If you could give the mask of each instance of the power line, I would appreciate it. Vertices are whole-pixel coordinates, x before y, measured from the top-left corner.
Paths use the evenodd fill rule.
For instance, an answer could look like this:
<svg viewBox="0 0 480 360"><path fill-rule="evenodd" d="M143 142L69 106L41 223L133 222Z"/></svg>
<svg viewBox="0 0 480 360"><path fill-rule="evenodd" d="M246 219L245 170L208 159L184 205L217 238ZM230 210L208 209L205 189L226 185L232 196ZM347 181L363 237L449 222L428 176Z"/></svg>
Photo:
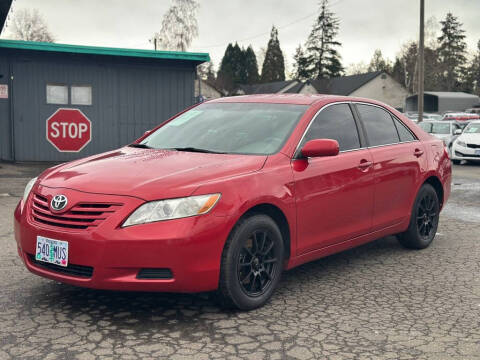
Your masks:
<svg viewBox="0 0 480 360"><path fill-rule="evenodd" d="M317 13L319 12L315 12L302 17L295 20L291 22L277 27L278 30L287 28L288 27L303 21L319 14ZM201 45L196 46L195 49L210 49L219 47L223 47L229 44L231 42L224 42L222 43L214 44L205 46ZM237 40L235 41L238 42L242 42L255 39L266 35L270 34L270 30L262 33L245 38ZM344 1L345 0L338 0L332 4L328 6L331 7L335 6Z"/></svg>

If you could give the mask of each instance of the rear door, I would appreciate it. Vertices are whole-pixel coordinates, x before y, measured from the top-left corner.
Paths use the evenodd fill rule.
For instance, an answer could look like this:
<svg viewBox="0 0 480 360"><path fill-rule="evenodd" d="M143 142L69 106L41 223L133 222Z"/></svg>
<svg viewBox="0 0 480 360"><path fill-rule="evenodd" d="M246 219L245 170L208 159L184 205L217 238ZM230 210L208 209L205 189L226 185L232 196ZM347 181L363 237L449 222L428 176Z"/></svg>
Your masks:
<svg viewBox="0 0 480 360"><path fill-rule="evenodd" d="M409 216L419 177L426 167L426 155L422 145L403 122L395 117L389 112L380 106L365 104L356 104L356 108L362 123L373 159L374 165L375 186L374 205L372 231L379 230L399 223Z"/></svg>
<svg viewBox="0 0 480 360"><path fill-rule="evenodd" d="M299 150L308 140L325 138L338 140L340 147L340 152L337 156L300 159L294 159L292 168L295 182L295 188L297 211L297 233L298 237L297 250L300 254L343 241L370 232L373 210L373 191L374 187L373 166L373 160L368 149L362 141L350 105L346 103L329 105L320 111L310 125L298 148Z"/></svg>

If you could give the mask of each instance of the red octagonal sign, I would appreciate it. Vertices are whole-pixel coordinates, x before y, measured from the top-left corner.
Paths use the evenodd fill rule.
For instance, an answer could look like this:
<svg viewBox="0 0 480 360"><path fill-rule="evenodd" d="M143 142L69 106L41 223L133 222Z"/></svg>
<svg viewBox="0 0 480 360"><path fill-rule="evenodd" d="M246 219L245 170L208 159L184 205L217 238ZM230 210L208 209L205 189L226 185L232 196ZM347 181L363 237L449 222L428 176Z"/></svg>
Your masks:
<svg viewBox="0 0 480 360"><path fill-rule="evenodd" d="M78 109L70 109L60 108L51 116L47 119L46 126L46 136L48 141L60 152L80 152L91 140L91 121Z"/></svg>

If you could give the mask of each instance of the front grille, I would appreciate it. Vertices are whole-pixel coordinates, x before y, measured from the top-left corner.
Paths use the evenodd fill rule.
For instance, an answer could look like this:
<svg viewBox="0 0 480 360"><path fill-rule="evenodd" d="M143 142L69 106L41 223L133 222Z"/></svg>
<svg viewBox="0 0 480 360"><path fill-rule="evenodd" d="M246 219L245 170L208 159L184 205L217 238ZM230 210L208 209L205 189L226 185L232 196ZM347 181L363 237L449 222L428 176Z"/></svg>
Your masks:
<svg viewBox="0 0 480 360"><path fill-rule="evenodd" d="M469 148L480 149L480 145L476 144L468 144L467 142L467 147Z"/></svg>
<svg viewBox="0 0 480 360"><path fill-rule="evenodd" d="M72 276L86 278L92 278L94 268L89 266L77 265L73 264L69 264L65 267L57 265L39 261L36 260L34 255L30 254L27 254L31 263L37 267L59 273L66 274Z"/></svg>
<svg viewBox="0 0 480 360"><path fill-rule="evenodd" d="M138 272L137 277L139 279L172 279L173 277L171 270L167 268L143 268Z"/></svg>
<svg viewBox="0 0 480 360"><path fill-rule="evenodd" d="M47 198L38 194L34 194L32 204L32 217L36 222L56 227L76 229L86 229L92 227L96 227L112 213L116 211L123 204L113 203L78 203L69 210L61 214L54 213L50 210Z"/></svg>

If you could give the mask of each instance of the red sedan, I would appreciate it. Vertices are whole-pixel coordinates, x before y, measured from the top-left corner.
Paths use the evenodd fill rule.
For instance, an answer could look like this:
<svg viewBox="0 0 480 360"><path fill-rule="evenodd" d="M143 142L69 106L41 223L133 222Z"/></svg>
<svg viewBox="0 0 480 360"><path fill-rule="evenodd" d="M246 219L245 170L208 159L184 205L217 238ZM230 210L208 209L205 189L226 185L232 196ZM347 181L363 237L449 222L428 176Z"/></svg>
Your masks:
<svg viewBox="0 0 480 360"><path fill-rule="evenodd" d="M440 212L450 193L451 165L443 142L426 133L391 107L371 100L336 96L272 95L258 95L220 99L203 103L179 114L131 144L120 149L53 167L30 181L15 211L15 234L19 254L28 269L35 274L68 284L101 289L177 292L216 291L222 304L248 310L263 305L278 285L282 271L319 258L389 235L397 234L400 243L408 248L421 249L429 246L436 234Z"/></svg>

